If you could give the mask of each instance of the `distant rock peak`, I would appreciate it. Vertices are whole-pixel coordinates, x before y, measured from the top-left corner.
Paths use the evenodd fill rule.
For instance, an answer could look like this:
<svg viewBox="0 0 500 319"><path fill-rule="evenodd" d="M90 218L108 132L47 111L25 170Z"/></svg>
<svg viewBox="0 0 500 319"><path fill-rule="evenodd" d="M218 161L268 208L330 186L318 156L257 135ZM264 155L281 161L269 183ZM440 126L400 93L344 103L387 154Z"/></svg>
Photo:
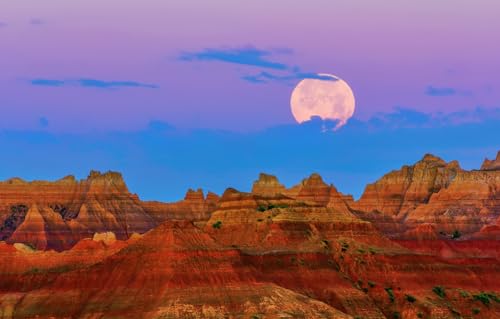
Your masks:
<svg viewBox="0 0 500 319"><path fill-rule="evenodd" d="M90 180L101 180L118 181L123 182L123 178L121 173L112 171L108 171L104 173L99 172L101 171L91 170L87 179Z"/></svg>
<svg viewBox="0 0 500 319"><path fill-rule="evenodd" d="M481 167L481 170L500 170L500 150L497 154L496 159L494 160L490 160L486 158L483 163Z"/></svg>
<svg viewBox="0 0 500 319"><path fill-rule="evenodd" d="M317 173L312 173L309 177L303 180L302 183L305 186L328 186L323 180L321 176Z"/></svg>
<svg viewBox="0 0 500 319"><path fill-rule="evenodd" d="M428 153L426 154L425 154L421 161L426 162L436 162L445 163L445 161L439 157L429 153Z"/></svg>
<svg viewBox="0 0 500 319"><path fill-rule="evenodd" d="M260 173L258 180L254 182L252 189L252 193L255 194L265 196L274 196L283 193L285 190L285 186L279 182L276 176L264 173Z"/></svg>

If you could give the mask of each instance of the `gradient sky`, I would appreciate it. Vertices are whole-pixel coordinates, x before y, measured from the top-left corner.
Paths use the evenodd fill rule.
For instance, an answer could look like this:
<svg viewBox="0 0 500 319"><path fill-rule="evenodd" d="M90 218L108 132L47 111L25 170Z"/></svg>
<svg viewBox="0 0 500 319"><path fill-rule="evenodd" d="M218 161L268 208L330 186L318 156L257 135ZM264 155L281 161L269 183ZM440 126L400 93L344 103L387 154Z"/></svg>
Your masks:
<svg viewBox="0 0 500 319"><path fill-rule="evenodd" d="M189 186L203 186L221 192L224 184L245 187L259 170L278 171L288 183L297 182L304 174L315 171L328 175L339 188L359 195L365 182L372 181L387 169L415 160L428 151L464 161L466 166L476 167L485 156L492 157L499 148L500 104L500 44L498 40L500 3L496 0L449 0L433 1L369 0L253 1L75 0L0 0L0 148L12 155L0 158L0 177L56 178L72 171L83 177L85 170L93 168L122 170L133 190L146 198L172 199L178 197ZM354 90L357 106L352 124L334 134L307 130L307 134L294 122L289 105L291 90L301 79L317 73L332 73L346 80ZM338 159L344 154L359 155L368 140L372 144L366 154L383 162L359 170L352 160ZM452 139L460 133L471 132L462 145L427 140L430 131ZM314 145L320 152L298 153L288 141L299 139L296 148ZM252 143L241 156L236 156L228 144ZM191 158L215 152L221 153L214 157L226 165ZM402 130L411 141L388 144ZM156 123L168 127L176 134L155 130ZM75 145L87 145L89 152L82 151ZM157 188L170 179L178 181ZM45 147L48 158L40 160ZM317 157L334 158L329 162ZM419 146L408 149L411 142Z"/></svg>

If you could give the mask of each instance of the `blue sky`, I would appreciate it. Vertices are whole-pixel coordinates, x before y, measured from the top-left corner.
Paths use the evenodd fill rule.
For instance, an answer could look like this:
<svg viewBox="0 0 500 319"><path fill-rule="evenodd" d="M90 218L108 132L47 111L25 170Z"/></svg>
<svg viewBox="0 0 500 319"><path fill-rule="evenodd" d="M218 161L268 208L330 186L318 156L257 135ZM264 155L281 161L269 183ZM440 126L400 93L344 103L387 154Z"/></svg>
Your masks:
<svg viewBox="0 0 500 319"><path fill-rule="evenodd" d="M353 120L339 130L323 132L323 127L331 128L336 123L326 123L315 119L302 125L283 125L256 132L244 133L210 129L180 129L163 122L152 122L146 129L135 131L100 132L83 134L53 133L43 128L31 131L3 131L0 135L0 148L6 152L0 159L0 179L5 179L14 175L30 179L56 179L71 173L83 179L91 169L119 171L123 173L131 191L139 194L143 199L174 200L182 198L186 189L199 187L221 194L227 186L248 191L260 172L275 173L286 186L292 186L313 172L319 172L328 183L334 183L341 191L359 196L367 183L372 182L384 174L405 164L411 164L422 158L425 153L433 153L447 160L458 159L465 169L479 168L485 156L493 158L500 147L500 109L493 113L480 109L470 113L432 117L427 114L399 108L398 112L378 114L368 121Z"/></svg>
<svg viewBox="0 0 500 319"><path fill-rule="evenodd" d="M132 191L144 198L170 200L180 198L188 187L203 187L220 193L228 185L247 191L259 172L275 173L288 187L313 172L318 172L342 190L358 196L365 185L388 171L414 162L430 151L448 160L457 159L467 168L478 167L485 156L493 157L500 148L499 131L500 123L500 43L498 39L500 2L496 0L424 0L411 2L396 0L278 0L274 1L126 0L28 0L18 1L0 0L0 179L18 176L28 179L55 179L71 173L84 178L91 169L122 171ZM349 84L357 101L353 118L340 130L324 132L323 126L333 124L314 122L298 125L289 109L292 89L304 78L325 79L317 74L334 74Z"/></svg>

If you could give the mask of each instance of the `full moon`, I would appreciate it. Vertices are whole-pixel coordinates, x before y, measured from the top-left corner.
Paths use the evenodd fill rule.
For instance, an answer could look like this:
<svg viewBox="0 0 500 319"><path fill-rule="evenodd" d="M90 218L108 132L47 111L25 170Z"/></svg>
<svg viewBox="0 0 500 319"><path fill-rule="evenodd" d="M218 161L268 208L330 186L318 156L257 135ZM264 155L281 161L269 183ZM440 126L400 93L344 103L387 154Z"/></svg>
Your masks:
<svg viewBox="0 0 500 319"><path fill-rule="evenodd" d="M355 109L355 100L353 92L347 83L338 77L328 74L318 74L318 78L314 78L303 79L294 89L291 96L291 110L294 117L299 124L309 120L314 116L317 116L324 120L334 120L338 121L335 130L344 125L353 114Z"/></svg>

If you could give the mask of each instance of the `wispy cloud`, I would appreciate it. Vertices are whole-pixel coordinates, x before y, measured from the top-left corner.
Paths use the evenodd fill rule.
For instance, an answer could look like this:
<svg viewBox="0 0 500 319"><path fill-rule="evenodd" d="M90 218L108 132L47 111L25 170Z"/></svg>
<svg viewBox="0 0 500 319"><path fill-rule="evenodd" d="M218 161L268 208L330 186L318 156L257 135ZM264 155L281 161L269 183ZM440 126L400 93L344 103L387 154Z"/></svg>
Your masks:
<svg viewBox="0 0 500 319"><path fill-rule="evenodd" d="M48 79L44 79L38 78L39 79L34 79L29 82L33 85L40 86L44 86L59 87L65 85L67 82L59 80Z"/></svg>
<svg viewBox="0 0 500 319"><path fill-rule="evenodd" d="M218 49L208 48L198 52L182 52L178 58L182 61L214 61L259 67L280 70L285 70L289 67L285 64L269 60L268 57L273 53L270 51L262 50L251 47L246 48L226 49Z"/></svg>
<svg viewBox="0 0 500 319"><path fill-rule="evenodd" d="M457 94L458 92L456 89L448 87L440 87L428 86L426 89L425 94L430 96L439 97L452 96Z"/></svg>
<svg viewBox="0 0 500 319"><path fill-rule="evenodd" d="M379 113L374 115L366 124L371 128L422 128L441 127L458 125L470 123L480 123L491 120L500 121L500 108L491 108L477 107L472 109L464 110L448 113L436 112L438 113L425 113L417 110L400 107L396 107L394 112L386 113Z"/></svg>
<svg viewBox="0 0 500 319"><path fill-rule="evenodd" d="M88 88L117 89L115 88L159 88L159 86L155 84L151 84L138 82L134 81L105 81L96 79L84 78L73 80L62 80L52 79L38 78L30 81L30 84L37 86L59 87L68 86L76 86Z"/></svg>
<svg viewBox="0 0 500 319"><path fill-rule="evenodd" d="M273 81L293 85L294 81L303 79L307 78L312 79L316 79L328 81L335 81L338 79L333 77L314 73L309 73L301 72L297 70L297 71L291 73L286 75L278 75L263 71L257 74L253 75L245 75L240 78L248 82L257 84L262 83L267 83Z"/></svg>
<svg viewBox="0 0 500 319"><path fill-rule="evenodd" d="M240 77L243 80L255 84L273 82L279 82L285 84L292 84L294 81L306 78L334 81L338 79L328 76L322 75L312 72L303 72L300 67L279 62L271 58L275 55L289 55L293 53L293 50L286 48L281 48L270 50L266 50L260 49L250 46L251 47L222 49L206 48L200 51L188 52L183 52L178 56L178 60L183 61L220 62L241 65L270 70L274 72L280 72L281 74L272 73L268 71L261 71L257 73L244 75Z"/></svg>

